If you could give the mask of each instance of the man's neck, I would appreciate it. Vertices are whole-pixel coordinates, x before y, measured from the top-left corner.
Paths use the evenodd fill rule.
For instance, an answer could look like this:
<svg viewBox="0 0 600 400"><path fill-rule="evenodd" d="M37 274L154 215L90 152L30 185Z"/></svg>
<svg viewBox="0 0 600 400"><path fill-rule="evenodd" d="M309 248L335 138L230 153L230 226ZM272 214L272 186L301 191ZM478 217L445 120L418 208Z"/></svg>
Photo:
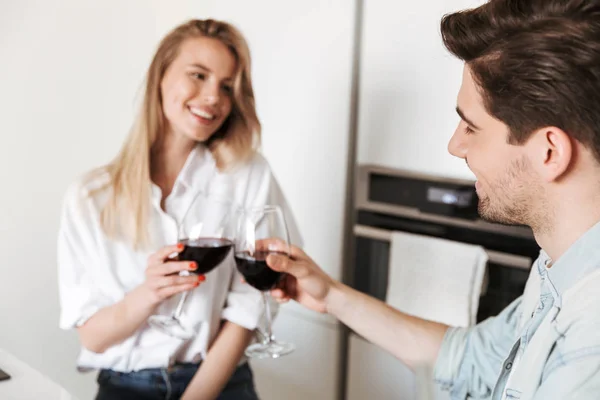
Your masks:
<svg viewBox="0 0 600 400"><path fill-rule="evenodd" d="M560 203L554 206L552 210L547 210L551 213L550 220L551 218L550 228L542 231L534 229L534 234L537 242L540 246L550 257L554 261L561 257L572 245L590 229L600 221L600 194L588 193L576 195L575 194L560 196Z"/></svg>

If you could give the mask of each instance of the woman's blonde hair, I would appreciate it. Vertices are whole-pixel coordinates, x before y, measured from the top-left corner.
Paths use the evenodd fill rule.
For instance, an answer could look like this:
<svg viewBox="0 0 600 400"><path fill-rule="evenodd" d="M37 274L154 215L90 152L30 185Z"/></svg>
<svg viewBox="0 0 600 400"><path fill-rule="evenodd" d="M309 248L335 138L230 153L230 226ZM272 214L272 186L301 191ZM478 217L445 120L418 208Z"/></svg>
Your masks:
<svg viewBox="0 0 600 400"><path fill-rule="evenodd" d="M153 147L159 143L166 130L166 121L163 113L160 86L165 72L176 57L183 42L191 38L206 37L218 40L227 46L234 56L237 63L233 86L231 113L217 131L205 144L214 156L218 170L227 170L244 161L254 154L260 143L260 123L256 113L254 96L251 79L249 48L242 34L234 27L227 23L210 19L206 20L191 20L177 27L165 36L159 45L147 73L143 101L128 137L117 157L110 163L96 171L97 174L108 174L109 179L107 184L99 190L109 189L108 200L101 212L101 226L110 238L127 240L135 249L149 245L149 219L151 208L151 155Z"/></svg>

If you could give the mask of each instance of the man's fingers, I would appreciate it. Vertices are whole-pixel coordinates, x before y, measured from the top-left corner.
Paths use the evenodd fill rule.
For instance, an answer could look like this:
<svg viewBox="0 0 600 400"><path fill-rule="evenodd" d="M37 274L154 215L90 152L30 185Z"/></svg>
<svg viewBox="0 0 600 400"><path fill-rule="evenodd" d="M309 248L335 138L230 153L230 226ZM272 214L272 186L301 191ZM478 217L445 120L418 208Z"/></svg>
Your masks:
<svg viewBox="0 0 600 400"><path fill-rule="evenodd" d="M270 253L277 253L290 254L293 259L302 260L308 260L309 258L304 252L303 250L293 245L288 245L287 242L277 238L271 238L267 239L263 239L255 241L255 251L262 251Z"/></svg>
<svg viewBox="0 0 600 400"><path fill-rule="evenodd" d="M276 299L282 299L288 296L286 294L282 289L279 288L276 288L271 291L271 296Z"/></svg>
<svg viewBox="0 0 600 400"><path fill-rule="evenodd" d="M309 259L309 258L305 252L300 248L293 245L290 245L291 256L293 259L300 260L304 260Z"/></svg>
<svg viewBox="0 0 600 400"><path fill-rule="evenodd" d="M280 304L284 304L289 302L290 299L288 298L276 298L275 300Z"/></svg>
<svg viewBox="0 0 600 400"><path fill-rule="evenodd" d="M283 289L278 288L274 289L270 292L271 297L277 301L278 303L283 304L289 302L290 298L290 297Z"/></svg>
<svg viewBox="0 0 600 400"><path fill-rule="evenodd" d="M285 255L281 255L276 253L268 254L267 260L266 260L269 267L276 271L289 273L294 275L293 270L298 269L295 265L294 266L295 262Z"/></svg>
<svg viewBox="0 0 600 400"><path fill-rule="evenodd" d="M310 268L311 262L307 262L306 260L300 259L291 258L287 256L279 254L269 254L266 261L269 267L276 271L283 272L291 275L296 278L303 278L310 272Z"/></svg>
<svg viewBox="0 0 600 400"><path fill-rule="evenodd" d="M285 302L291 299L294 299L296 295L296 278L288 274L286 274L280 281L277 286L277 287L272 290L271 294L276 300Z"/></svg>

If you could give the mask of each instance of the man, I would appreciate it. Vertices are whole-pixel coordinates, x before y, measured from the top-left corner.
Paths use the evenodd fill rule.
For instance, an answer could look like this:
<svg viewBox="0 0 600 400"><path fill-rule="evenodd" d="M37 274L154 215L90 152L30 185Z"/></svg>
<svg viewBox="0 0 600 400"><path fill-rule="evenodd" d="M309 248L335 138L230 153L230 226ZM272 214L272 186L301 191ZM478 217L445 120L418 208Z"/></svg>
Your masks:
<svg viewBox="0 0 600 400"><path fill-rule="evenodd" d="M487 220L507 224L523 224L532 227L537 242L543 250L533 266L524 294L499 315L470 328L455 328L409 316L330 278L301 250L294 248L290 258L272 255L267 260L271 268L289 273L281 287L271 293L282 301L293 299L313 310L332 314L359 334L390 352L410 367L435 363L435 380L450 392L453 399L562 399L600 399L600 0L492 0L477 8L445 16L441 24L443 40L450 52L465 62L462 84L457 99L457 111L461 120L448 145L450 153L465 160L477 179L480 215Z"/></svg>

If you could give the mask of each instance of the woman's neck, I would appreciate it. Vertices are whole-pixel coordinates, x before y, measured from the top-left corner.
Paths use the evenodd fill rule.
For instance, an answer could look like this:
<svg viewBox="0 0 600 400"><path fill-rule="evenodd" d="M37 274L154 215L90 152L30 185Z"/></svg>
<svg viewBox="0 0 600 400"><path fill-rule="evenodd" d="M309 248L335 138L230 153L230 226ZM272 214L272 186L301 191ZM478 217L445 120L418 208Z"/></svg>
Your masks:
<svg viewBox="0 0 600 400"><path fill-rule="evenodd" d="M159 186L162 192L162 199L163 201L170 193L176 180L193 148L196 146L196 142L181 135L170 133L163 136L163 140L153 149L151 156L151 178L154 183Z"/></svg>

